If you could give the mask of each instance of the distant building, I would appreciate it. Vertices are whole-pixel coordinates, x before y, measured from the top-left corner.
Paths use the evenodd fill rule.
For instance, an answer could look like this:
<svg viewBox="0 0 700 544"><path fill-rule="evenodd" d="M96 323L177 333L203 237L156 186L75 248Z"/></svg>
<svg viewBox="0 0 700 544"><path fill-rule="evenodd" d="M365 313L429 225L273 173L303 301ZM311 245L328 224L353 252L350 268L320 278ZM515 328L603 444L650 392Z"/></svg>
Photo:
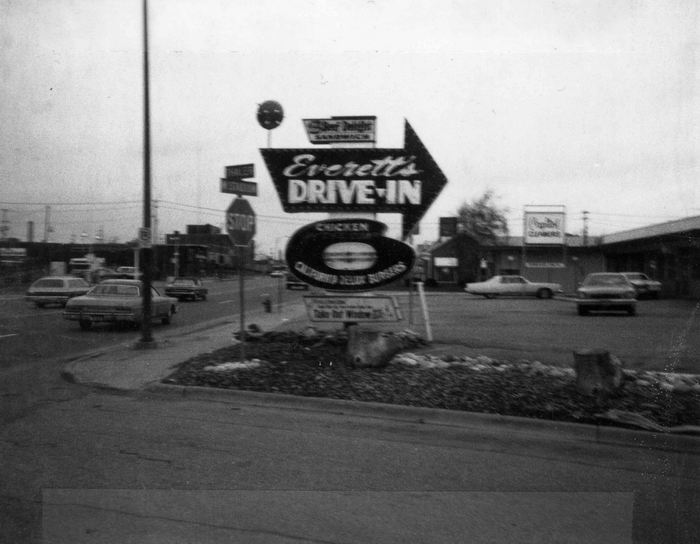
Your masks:
<svg viewBox="0 0 700 544"><path fill-rule="evenodd" d="M483 280L496 274L521 274L533 281L549 281L561 283L566 291L572 292L587 273L603 271L640 271L663 283L663 295L700 298L700 216L696 216L598 237L584 238L566 234L564 245L541 246L523 245L523 237L503 237L494 245L483 245L464 234L457 234L431 247L422 257L427 278L432 278L438 282L461 283Z"/></svg>

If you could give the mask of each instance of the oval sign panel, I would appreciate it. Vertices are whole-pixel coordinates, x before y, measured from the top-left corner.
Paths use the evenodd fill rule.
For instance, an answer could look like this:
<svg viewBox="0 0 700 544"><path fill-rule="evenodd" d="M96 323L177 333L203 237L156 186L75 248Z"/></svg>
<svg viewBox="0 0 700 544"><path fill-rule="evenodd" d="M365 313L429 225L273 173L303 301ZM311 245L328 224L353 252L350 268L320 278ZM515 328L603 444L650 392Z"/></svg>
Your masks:
<svg viewBox="0 0 700 544"><path fill-rule="evenodd" d="M366 219L330 219L306 225L293 234L287 245L285 256L290 271L301 280L313 286L332 291L366 291L380 287L401 278L412 269L415 257L412 247L397 240L385 236L386 225L378 221Z"/></svg>

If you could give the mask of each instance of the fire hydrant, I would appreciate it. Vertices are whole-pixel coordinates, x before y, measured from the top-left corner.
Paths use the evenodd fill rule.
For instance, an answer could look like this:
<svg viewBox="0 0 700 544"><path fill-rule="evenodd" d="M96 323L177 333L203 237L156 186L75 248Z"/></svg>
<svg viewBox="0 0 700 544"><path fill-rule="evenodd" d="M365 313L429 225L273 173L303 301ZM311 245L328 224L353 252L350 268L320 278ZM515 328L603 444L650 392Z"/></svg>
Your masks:
<svg viewBox="0 0 700 544"><path fill-rule="evenodd" d="M271 313L272 309L272 303L269 294L262 294L261 296L263 300L262 299L262 303L265 313Z"/></svg>

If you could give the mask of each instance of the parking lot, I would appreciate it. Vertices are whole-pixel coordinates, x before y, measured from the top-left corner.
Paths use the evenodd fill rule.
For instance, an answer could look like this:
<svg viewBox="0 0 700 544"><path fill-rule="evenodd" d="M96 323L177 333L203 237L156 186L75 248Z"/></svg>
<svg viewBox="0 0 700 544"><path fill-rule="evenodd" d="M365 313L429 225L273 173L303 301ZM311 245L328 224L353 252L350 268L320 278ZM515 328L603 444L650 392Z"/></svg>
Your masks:
<svg viewBox="0 0 700 544"><path fill-rule="evenodd" d="M638 316L633 317L620 313L606 313L578 316L573 299L559 298L547 300L512 298L487 299L462 293L436 294L426 296L434 342L431 350L440 353L481 355L510 360L527 359L560 366L570 366L573 361L572 351L590 348L603 348L620 357L628 368L685 373L700 373L700 326L698 312L699 303L688 300L642 300L637 303ZM425 327L416 296L413 305L413 319L410 328L425 335ZM406 319L399 326L409 326L409 311L408 296L398 296Z"/></svg>

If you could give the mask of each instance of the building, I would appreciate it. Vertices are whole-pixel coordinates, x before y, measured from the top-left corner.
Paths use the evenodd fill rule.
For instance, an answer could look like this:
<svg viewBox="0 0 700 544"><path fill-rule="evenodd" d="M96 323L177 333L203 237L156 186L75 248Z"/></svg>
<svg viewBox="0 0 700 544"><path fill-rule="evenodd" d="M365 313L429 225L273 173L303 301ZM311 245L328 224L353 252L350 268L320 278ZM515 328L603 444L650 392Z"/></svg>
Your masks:
<svg viewBox="0 0 700 544"><path fill-rule="evenodd" d="M561 283L566 292L574 292L577 285L587 273L605 271L640 271L663 283L663 296L700 298L700 216L696 216L607 235L584 239L580 236L566 235L564 245L548 246L526 246L522 237L503 237L495 245L483 245L464 234L457 234L423 252L425 275L440 283L463 283L484 280L496 274L520 274L533 281L548 281Z"/></svg>

